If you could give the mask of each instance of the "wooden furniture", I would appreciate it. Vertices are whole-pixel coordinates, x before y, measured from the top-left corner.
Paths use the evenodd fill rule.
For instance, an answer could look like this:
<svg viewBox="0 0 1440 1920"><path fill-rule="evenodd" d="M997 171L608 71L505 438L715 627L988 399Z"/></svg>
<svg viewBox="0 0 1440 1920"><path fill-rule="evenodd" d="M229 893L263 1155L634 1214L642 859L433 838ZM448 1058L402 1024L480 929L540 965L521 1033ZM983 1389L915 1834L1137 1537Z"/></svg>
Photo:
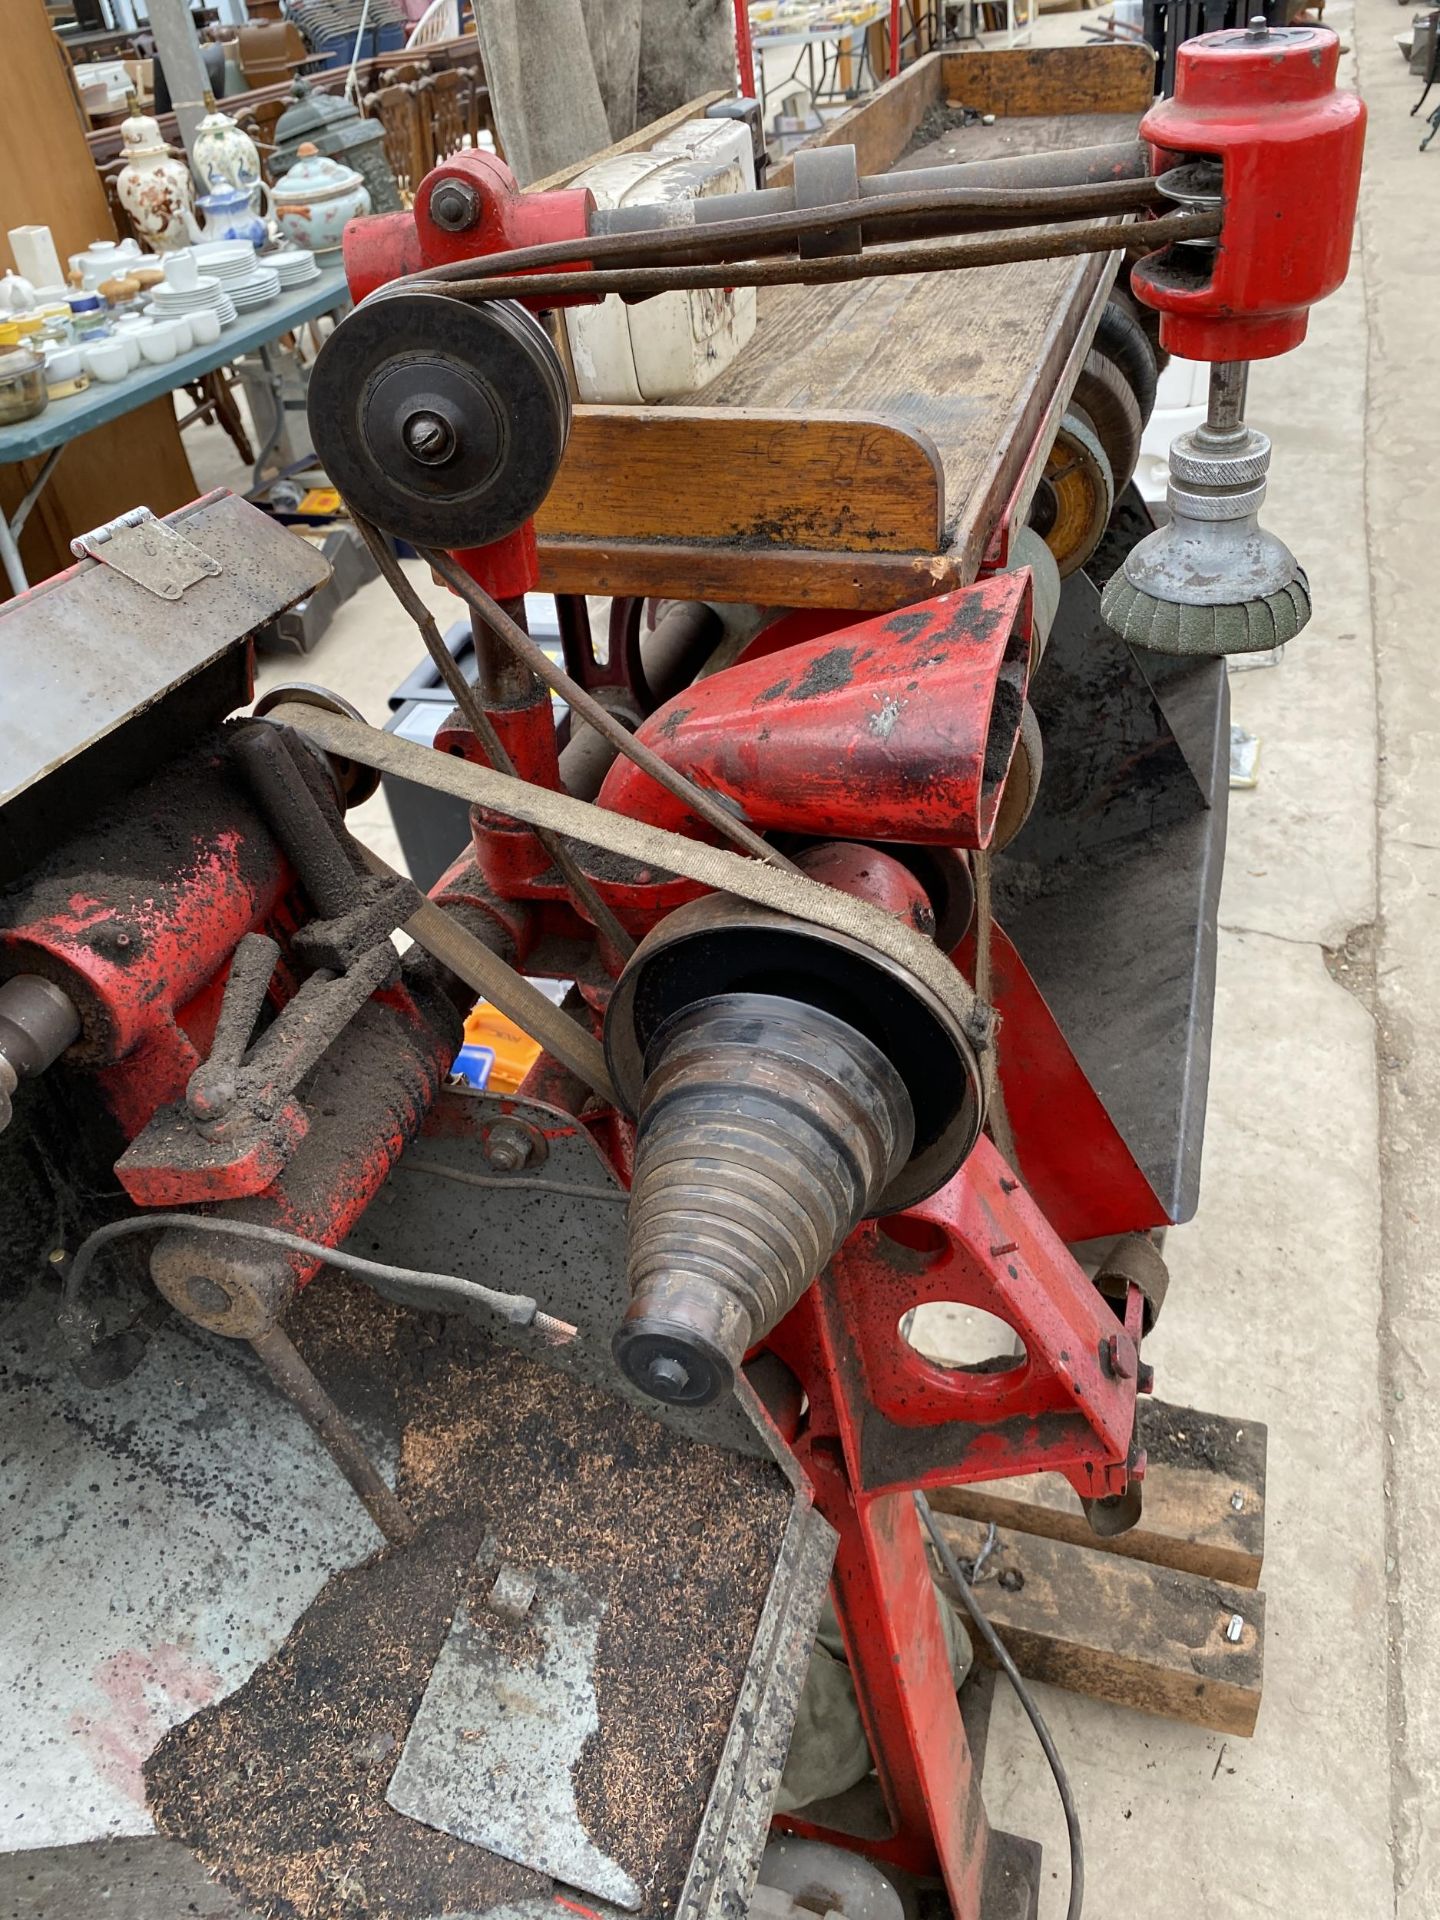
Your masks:
<svg viewBox="0 0 1440 1920"><path fill-rule="evenodd" d="M416 93L426 146L426 171L468 144L474 146L479 129L477 90L473 76L461 70L451 69L424 78L416 84Z"/></svg>
<svg viewBox="0 0 1440 1920"><path fill-rule="evenodd" d="M260 21L241 26L237 33L238 56L245 79L252 88L260 88L280 82L288 84L295 74L307 61L308 51L298 28L288 21Z"/></svg>
<svg viewBox="0 0 1440 1920"><path fill-rule="evenodd" d="M555 591L730 599L780 605L886 609L971 581L1008 523L1022 524L1115 272L1115 257L1089 256L938 275L874 279L841 286L762 289L756 339L693 405L645 409L581 407L558 482L537 517L542 585ZM1130 137L1153 96L1153 59L1143 47L930 54L817 135L814 144L854 143L862 175L896 166L925 117L953 100L997 116L995 126L957 127L906 165ZM783 163L771 176L783 185L791 169ZM619 150L658 137L652 128ZM694 114L695 102L660 126Z"/></svg>
<svg viewBox="0 0 1440 1920"><path fill-rule="evenodd" d="M378 120L382 129L385 155L407 204L429 168L429 142L417 84L401 83L384 87L363 97L362 108L366 117Z"/></svg>
<svg viewBox="0 0 1440 1920"><path fill-rule="evenodd" d="M71 86L68 59L53 32L43 0L10 0L5 10L6 110L0 117L0 231L31 222L49 225L62 260L94 240L116 237L104 188L93 167ZM176 425L173 406L167 396L87 435L44 493L32 498L19 545L27 574L36 580L71 564L69 540L142 501L163 516L194 497L195 485ZM0 468L0 514L15 519L42 474L43 459L31 458Z"/></svg>

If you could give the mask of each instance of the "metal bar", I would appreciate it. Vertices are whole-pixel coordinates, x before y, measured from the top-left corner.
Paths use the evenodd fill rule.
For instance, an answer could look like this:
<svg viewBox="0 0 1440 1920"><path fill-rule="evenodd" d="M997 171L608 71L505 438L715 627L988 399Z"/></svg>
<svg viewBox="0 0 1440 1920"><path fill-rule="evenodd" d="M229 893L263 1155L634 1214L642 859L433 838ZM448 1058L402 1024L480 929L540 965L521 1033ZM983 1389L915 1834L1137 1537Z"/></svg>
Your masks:
<svg viewBox="0 0 1440 1920"><path fill-rule="evenodd" d="M253 1338L250 1344L265 1365L277 1387L298 1410L327 1450L387 1541L396 1546L406 1545L416 1536L416 1524L375 1467L355 1433L283 1331L277 1326Z"/></svg>
<svg viewBox="0 0 1440 1920"><path fill-rule="evenodd" d="M205 113L204 96L208 84L199 49L198 33L185 0L148 0L149 20L187 155L192 154L196 132Z"/></svg>
<svg viewBox="0 0 1440 1920"><path fill-rule="evenodd" d="M931 244L893 246L852 256L649 267L587 272L499 273L490 277L448 282L447 291L462 299L534 299L552 303L562 298L620 295L626 299L643 299L668 292L728 287L843 283L866 278L963 269L1125 250L1138 243L1147 251L1220 236L1223 216L1182 214L1162 217L1138 226L1126 220L1065 227L1022 228L1006 234Z"/></svg>

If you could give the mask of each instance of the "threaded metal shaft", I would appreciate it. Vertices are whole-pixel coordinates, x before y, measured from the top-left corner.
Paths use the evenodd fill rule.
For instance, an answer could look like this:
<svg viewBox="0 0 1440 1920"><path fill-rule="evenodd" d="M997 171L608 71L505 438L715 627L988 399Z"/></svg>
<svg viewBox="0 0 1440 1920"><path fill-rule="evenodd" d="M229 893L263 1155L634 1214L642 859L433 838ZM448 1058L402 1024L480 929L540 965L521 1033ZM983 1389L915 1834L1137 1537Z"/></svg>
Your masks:
<svg viewBox="0 0 1440 1920"><path fill-rule="evenodd" d="M745 1352L789 1311L909 1156L914 1117L904 1085L883 1052L848 1023L802 1003L773 995L736 993L705 1000L668 1020L651 1041L639 1120L629 1218L630 1309L615 1339L616 1357L627 1376L651 1396L678 1404L706 1405L728 1390Z"/></svg>

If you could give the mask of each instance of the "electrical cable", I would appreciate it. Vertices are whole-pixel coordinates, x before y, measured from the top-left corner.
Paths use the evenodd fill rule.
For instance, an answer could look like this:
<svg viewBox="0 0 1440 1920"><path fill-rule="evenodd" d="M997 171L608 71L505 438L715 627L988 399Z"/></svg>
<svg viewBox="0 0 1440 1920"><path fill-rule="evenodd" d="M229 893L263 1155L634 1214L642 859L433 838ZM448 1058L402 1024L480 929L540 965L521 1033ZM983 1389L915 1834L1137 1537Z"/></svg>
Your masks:
<svg viewBox="0 0 1440 1920"><path fill-rule="evenodd" d="M379 1263L284 1230L257 1223L180 1211L156 1211L112 1222L95 1229L80 1244L64 1276L59 1319L67 1337L88 1348L100 1344L100 1321L81 1307L81 1296L97 1255L109 1243L135 1234L176 1227L248 1240L286 1252L297 1253L371 1281L414 1286L453 1297L458 1303L482 1305L494 1311L510 1325L520 1327L533 1326L550 1344L566 1344L578 1331L572 1324L541 1311L534 1297L499 1290L459 1277Z"/></svg>
<svg viewBox="0 0 1440 1920"><path fill-rule="evenodd" d="M995 1629L979 1603L952 1548L946 1540L923 1493L916 1491L913 1496L917 1511L944 1570L995 1661L1008 1678L1036 1734L1054 1778L1066 1822L1070 1859L1070 1883L1065 1920L1080 1920L1084 1891L1083 1841L1078 1814L1068 1776L1039 1707Z"/></svg>

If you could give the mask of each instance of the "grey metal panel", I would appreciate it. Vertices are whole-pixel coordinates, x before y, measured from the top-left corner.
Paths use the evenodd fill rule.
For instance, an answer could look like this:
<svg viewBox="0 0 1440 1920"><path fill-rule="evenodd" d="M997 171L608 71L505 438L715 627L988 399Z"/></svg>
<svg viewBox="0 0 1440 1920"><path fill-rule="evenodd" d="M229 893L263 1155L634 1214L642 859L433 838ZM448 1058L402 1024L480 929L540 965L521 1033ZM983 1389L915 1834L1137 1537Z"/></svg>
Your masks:
<svg viewBox="0 0 1440 1920"><path fill-rule="evenodd" d="M0 811L195 677L249 633L328 580L329 568L315 547L291 534L238 496L218 490L167 519L220 565L220 572L189 587L179 601L166 602L97 561L87 561L11 602L0 614Z"/></svg>

